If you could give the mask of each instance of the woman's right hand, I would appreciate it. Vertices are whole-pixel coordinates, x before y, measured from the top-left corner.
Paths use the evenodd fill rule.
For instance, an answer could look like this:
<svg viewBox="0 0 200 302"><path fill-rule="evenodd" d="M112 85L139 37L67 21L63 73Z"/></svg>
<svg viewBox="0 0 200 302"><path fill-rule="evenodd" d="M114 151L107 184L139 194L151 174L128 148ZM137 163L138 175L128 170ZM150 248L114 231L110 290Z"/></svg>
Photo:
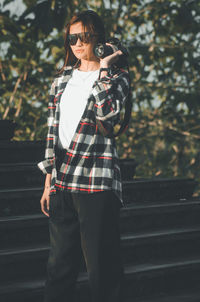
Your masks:
<svg viewBox="0 0 200 302"><path fill-rule="evenodd" d="M50 190L51 174L47 174L46 178L45 183L44 191L40 201L41 206L41 210L45 215L49 217L49 209L50 195L49 197Z"/></svg>

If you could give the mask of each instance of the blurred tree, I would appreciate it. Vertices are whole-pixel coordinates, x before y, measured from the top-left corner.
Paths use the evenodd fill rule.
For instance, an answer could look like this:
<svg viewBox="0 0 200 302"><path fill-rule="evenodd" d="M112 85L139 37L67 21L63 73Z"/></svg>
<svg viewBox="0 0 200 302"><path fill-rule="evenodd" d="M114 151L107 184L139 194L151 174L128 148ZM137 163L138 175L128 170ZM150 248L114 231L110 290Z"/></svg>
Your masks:
<svg viewBox="0 0 200 302"><path fill-rule="evenodd" d="M199 178L200 143L200 76L199 72L200 62L200 2L193 0L139 0L90 0L86 3L79 0L74 1L70 0L24 0L25 10L18 16L6 7L13 4L15 0L4 0L1 5L0 22L0 46L1 54L0 67L2 83L0 89L0 114L2 119L8 118L13 119L19 124L14 139L19 140L28 140L45 139L46 129L46 116L48 97L48 93L52 79L57 69L62 66L64 54L63 43L63 31L65 23L69 20L75 11L90 8L95 10L101 15L105 22L107 37L116 36L126 45L130 53L129 58L132 81L133 112L130 126L126 133L117 139L120 156L124 158L133 157L138 161L137 176L149 177L156 176L163 176L168 177L175 176Z"/></svg>
<svg viewBox="0 0 200 302"><path fill-rule="evenodd" d="M64 55L63 42L63 30L67 16L71 16L71 11L74 11L77 3L73 1L55 0L49 1L23 0L26 8L24 12L19 16L12 11L12 1L4 0L2 6L2 10L0 16L0 47L1 53L0 68L2 84L0 88L0 116L3 120L8 118L17 121L18 127L15 136L16 140L31 139L29 140L44 138L46 131L46 113L47 109L48 93L52 79L55 74L61 59ZM79 5L80 9L84 9L87 6ZM8 2L10 8L6 9Z"/></svg>
<svg viewBox="0 0 200 302"><path fill-rule="evenodd" d="M200 61L200 1L155 1L141 1L132 5L127 2L123 12L128 25L128 32L125 36L129 43L132 78L134 109L132 121L128 131L119 139L120 157L134 157L140 162L137 171L137 176L172 176L200 178L199 171L200 166L199 162L200 154L199 148L200 136L200 77L199 73ZM129 39L131 28L133 33L133 42ZM121 27L126 31L125 24Z"/></svg>

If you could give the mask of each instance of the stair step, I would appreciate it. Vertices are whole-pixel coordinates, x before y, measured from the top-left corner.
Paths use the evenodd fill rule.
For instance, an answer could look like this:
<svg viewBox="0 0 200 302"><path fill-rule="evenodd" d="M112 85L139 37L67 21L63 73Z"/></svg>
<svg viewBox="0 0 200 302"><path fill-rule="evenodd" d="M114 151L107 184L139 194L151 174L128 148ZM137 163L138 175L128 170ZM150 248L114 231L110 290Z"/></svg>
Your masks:
<svg viewBox="0 0 200 302"><path fill-rule="evenodd" d="M36 245L41 243L45 244L49 244L49 237L48 218L43 214L35 214L33 215L20 216L6 217L0 218L0 232L1 244L2 248L8 249L13 247L17 248L25 246L29 246L31 244L36 244Z"/></svg>
<svg viewBox="0 0 200 302"><path fill-rule="evenodd" d="M182 257L194 257L200 255L200 227L196 228L189 228L162 230L158 231L141 233L127 234L121 236L122 242L121 242L123 253L123 261L125 265L130 263L134 264L145 263L157 260L165 262L165 261L170 260L180 259Z"/></svg>
<svg viewBox="0 0 200 302"><path fill-rule="evenodd" d="M141 274L145 272L145 273L154 272L154 273L161 272L162 275L164 271L165 270L169 270L175 268L185 269L185 268L189 267L193 267L197 268L198 265L200 268L200 258L192 258L190 259L184 259L177 261L170 261L163 263L164 262L157 263L139 264L140 265L130 266L126 267L126 274L127 272L128 276L134 274Z"/></svg>
<svg viewBox="0 0 200 302"><path fill-rule="evenodd" d="M165 231L160 231L154 232L123 235L121 237L122 258L124 265L133 264L137 266L143 264L145 265L152 262L180 261L180 258L186 259L199 256L200 248L200 228L192 228L188 229L180 229ZM0 250L0 270L5 272L3 276L0 276L0 280L8 280L21 278L30 274L33 276L41 276L45 274L47 261L49 252L49 244L40 243L36 245L32 244L27 246L9 249L4 248ZM86 271L85 262L82 254L81 267L81 271Z"/></svg>
<svg viewBox="0 0 200 302"><path fill-rule="evenodd" d="M188 179L180 178L164 178L158 179L160 178L142 179L136 179L125 181L123 183L123 194L127 202L133 202L141 201L139 202L154 201L172 201L191 198L196 187L198 182L193 179L187 178Z"/></svg>
<svg viewBox="0 0 200 302"><path fill-rule="evenodd" d="M11 164L1 164L0 167L0 174L1 180L0 185L0 189L7 189L11 188L11 189L23 187L28 187L41 186L44 182L44 175L38 168L36 164L36 163L15 163Z"/></svg>
<svg viewBox="0 0 200 302"><path fill-rule="evenodd" d="M187 201L165 202L147 202L133 203L125 206L121 212L121 229L122 233L133 232L148 230L164 229L175 228L185 226L185 227L194 226L200 225L200 219L199 221L200 211L200 202L199 198L197 199L192 199Z"/></svg>
<svg viewBox="0 0 200 302"><path fill-rule="evenodd" d="M176 262L151 264L125 267L124 292L124 301L130 301L134 296L141 299L137 301L145 302L145 300L142 301L142 297L152 296L159 293L166 296L173 291L181 290L184 281L185 290L191 287L191 288L198 289L199 281L200 259L189 259L191 260ZM43 293L43 289L45 280L41 279L27 281L27 278L17 282L1 283L0 290L0 294L1 302L23 301L27 301L31 302L35 301L37 295L37 301L43 301L40 300ZM87 302L88 286L88 282L87 273L81 273L78 278L77 282L79 291L81 292L80 297L80 302ZM192 268L194 274L190 272ZM160 302L162 301L156 300Z"/></svg>
<svg viewBox="0 0 200 302"><path fill-rule="evenodd" d="M41 187L36 187L32 188L26 188L4 189L0 189L0 217L5 217L23 215L28 215L36 213L41 213L40 200L42 196L43 190Z"/></svg>
<svg viewBox="0 0 200 302"><path fill-rule="evenodd" d="M152 296L159 293L167 294L170 292L184 289L199 288L200 261L200 259L188 259L176 261L160 262L154 262L147 264L149 265L144 264L136 266L130 266L126 268L126 287L128 288L126 297L128 298L146 296Z"/></svg>
<svg viewBox="0 0 200 302"><path fill-rule="evenodd" d="M5 273L0 276L0 283L7 281L12 282L15 280L20 280L24 278L37 278L45 276L46 272L46 265L48 257L49 251L49 246L42 245L38 246L31 246L18 249L4 250L0 250L0 270Z"/></svg>
<svg viewBox="0 0 200 302"><path fill-rule="evenodd" d="M8 216L22 214L39 213L40 209L40 205L39 202L43 193L44 175L40 173L39 179L38 176L38 170L35 176L37 179L38 184L35 187L35 182L29 179L25 180L30 184L27 186L18 186L8 188L8 187L1 185L0 188L0 201L1 199L0 208L0 216ZM200 211L200 200L194 198L186 200L176 201L171 202L171 200L163 202L158 200L155 202L137 202L132 200L129 202L124 198L125 205L124 210L131 211L131 209L136 210L145 214L146 210L154 212L159 211L163 212L166 207L170 210L179 212L180 210L184 211L186 207L192 211L194 206L196 211ZM192 218L189 214L186 218L186 223L189 219L193 222L193 216ZM23 178L27 177L26 173L23 173Z"/></svg>
<svg viewBox="0 0 200 302"><path fill-rule="evenodd" d="M188 291L183 290L179 291L175 291L174 293L163 294L161 293L160 295L152 297L148 297L144 298L134 299L134 302L199 302L200 300L200 290L198 289L196 290L186 290ZM133 298L126 300L126 302L133 302Z"/></svg>
<svg viewBox="0 0 200 302"><path fill-rule="evenodd" d="M167 204L159 203L133 204L123 208L121 210L120 226L121 234L149 232L154 232L159 230L168 232L171 229L178 229L196 228L200 227L200 222L199 218L200 214L200 200L192 200L187 202L165 203ZM0 217L0 235L2 248L10 248L14 246L19 247L31 243L48 242L49 235L48 228L48 217L43 214L40 207L39 198L36 202L33 198L32 202L35 208L37 208L38 213L35 214ZM20 192L16 193L16 202L13 195L13 202L19 214L21 214L18 208L19 204L18 199ZM29 196L33 195L35 191L27 190L28 197ZM36 194L40 195L40 191L35 190ZM29 205L27 200L26 209L28 209Z"/></svg>
<svg viewBox="0 0 200 302"><path fill-rule="evenodd" d="M28 162L32 162L39 161L43 160L44 155L45 141L1 141L0 144L0 164L9 163Z"/></svg>

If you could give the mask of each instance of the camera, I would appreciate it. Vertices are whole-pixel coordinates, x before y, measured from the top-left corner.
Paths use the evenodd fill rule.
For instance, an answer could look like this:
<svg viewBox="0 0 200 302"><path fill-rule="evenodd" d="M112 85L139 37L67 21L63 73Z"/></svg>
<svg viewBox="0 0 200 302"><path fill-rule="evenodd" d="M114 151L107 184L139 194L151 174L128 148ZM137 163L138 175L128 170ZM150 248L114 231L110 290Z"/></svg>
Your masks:
<svg viewBox="0 0 200 302"><path fill-rule="evenodd" d="M93 50L96 57L101 58L103 58L112 54L118 50L121 50L123 54L119 56L119 57L118 61L114 63L119 68L127 66L128 64L127 58L129 54L128 53L127 49L123 46L117 38L111 38L105 42L110 43L112 46L101 43L99 43L95 45Z"/></svg>

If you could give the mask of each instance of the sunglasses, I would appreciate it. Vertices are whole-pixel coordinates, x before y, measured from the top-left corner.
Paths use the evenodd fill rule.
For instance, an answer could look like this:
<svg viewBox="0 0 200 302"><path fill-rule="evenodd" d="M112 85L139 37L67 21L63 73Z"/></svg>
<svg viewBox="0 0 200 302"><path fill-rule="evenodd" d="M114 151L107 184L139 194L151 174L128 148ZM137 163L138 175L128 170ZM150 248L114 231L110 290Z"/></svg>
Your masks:
<svg viewBox="0 0 200 302"><path fill-rule="evenodd" d="M68 36L68 40L70 45L76 45L78 38L79 38L82 43L89 43L94 36L98 36L96 34L92 34L89 32L84 32L80 33L74 34L69 34Z"/></svg>

